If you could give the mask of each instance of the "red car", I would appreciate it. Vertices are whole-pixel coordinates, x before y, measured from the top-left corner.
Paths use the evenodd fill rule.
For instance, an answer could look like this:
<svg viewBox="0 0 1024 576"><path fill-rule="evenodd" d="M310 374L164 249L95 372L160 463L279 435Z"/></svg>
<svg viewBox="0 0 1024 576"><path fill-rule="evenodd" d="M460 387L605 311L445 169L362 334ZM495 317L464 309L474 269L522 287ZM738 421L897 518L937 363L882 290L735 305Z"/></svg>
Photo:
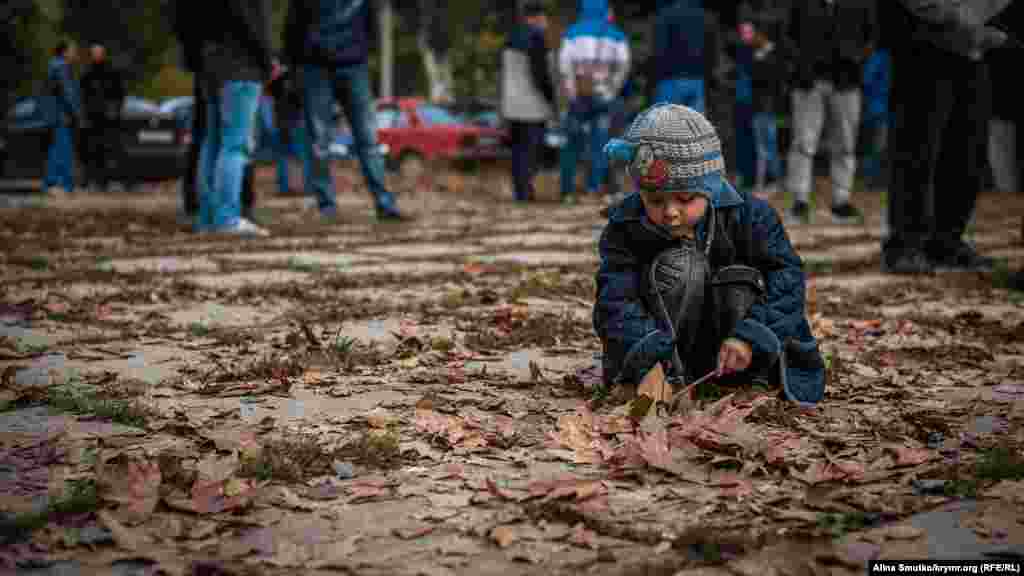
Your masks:
<svg viewBox="0 0 1024 576"><path fill-rule="evenodd" d="M379 142L387 145L389 161L405 176L416 176L425 169L425 162L437 159L486 159L503 157L508 154L507 133L502 129L472 124L446 108L418 98L378 99L376 116Z"/></svg>

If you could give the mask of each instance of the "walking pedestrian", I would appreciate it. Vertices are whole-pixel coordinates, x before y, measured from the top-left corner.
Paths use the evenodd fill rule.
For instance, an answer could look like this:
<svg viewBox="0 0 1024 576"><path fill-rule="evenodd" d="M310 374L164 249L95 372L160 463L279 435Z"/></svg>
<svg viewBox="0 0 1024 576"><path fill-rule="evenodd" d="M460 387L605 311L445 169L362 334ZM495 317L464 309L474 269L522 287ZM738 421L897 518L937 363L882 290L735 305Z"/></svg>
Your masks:
<svg viewBox="0 0 1024 576"><path fill-rule="evenodd" d="M782 166L778 151L777 134L779 103L782 94L780 88L785 78L781 39L785 15L775 0L753 0L742 5L740 9L741 26L750 33L742 40L751 47L751 85L752 127L756 151L754 192L763 196L771 195L766 185L782 176Z"/></svg>
<svg viewBox="0 0 1024 576"><path fill-rule="evenodd" d="M579 18L564 34L558 57L560 75L569 104L565 122L566 143L560 154L560 172L561 196L564 203L571 204L576 202L576 175L577 163L584 136L589 131L590 137L589 147L590 165L586 183L587 194L597 194L605 184L607 172L607 161L602 151L609 138L612 103L619 97L630 70L630 49L625 34L609 20L611 14L607 0L581 0Z"/></svg>
<svg viewBox="0 0 1024 576"><path fill-rule="evenodd" d="M47 88L49 103L49 121L53 134L47 157L46 170L43 182L43 189L48 195L57 196L63 191L70 194L74 189L74 171L75 157L74 148L75 132L82 124L82 112L80 98L80 87L70 67L77 61L76 45L67 41L60 41L55 50L55 54L48 64L47 81Z"/></svg>
<svg viewBox="0 0 1024 576"><path fill-rule="evenodd" d="M206 19L219 25L208 29L202 44L202 96L206 100L207 128L201 148L198 173L199 212L195 227L196 231L266 236L268 232L242 216L242 192L246 169L251 160L258 101L263 82L272 75L270 41L269 0L228 0L204 9Z"/></svg>
<svg viewBox="0 0 1024 576"><path fill-rule="evenodd" d="M190 130L191 138L188 149L184 174L181 181L181 206L178 216L179 224L192 227L198 212L199 205L197 179L200 152L206 130L206 104L200 80L203 76L202 69L202 48L207 27L203 25L198 5L192 0L176 0L172 7L171 27L181 49L182 67L193 74L193 102L190 121Z"/></svg>
<svg viewBox="0 0 1024 576"><path fill-rule="evenodd" d="M84 178L86 187L95 186L97 190L106 191L109 185L114 163L118 161L120 154L120 135L119 131L122 107L125 96L125 89L122 74L108 61L105 48L102 44L96 43L90 47L91 65L89 71L83 75L81 83L83 106L87 123L82 132L82 155L84 167Z"/></svg>
<svg viewBox="0 0 1024 576"><path fill-rule="evenodd" d="M788 153L786 187L794 196L794 201L786 216L790 223L808 223L811 216L809 200L813 185L813 165L826 118L830 120L829 132L832 138L831 163L832 204L831 213L833 222L843 224L858 223L864 220L861 212L849 202L856 170L856 141L860 124L862 68L864 62L876 44L878 32L875 0L795 0L789 15L788 39L795 54L795 75L792 95L793 139Z"/></svg>
<svg viewBox="0 0 1024 576"><path fill-rule="evenodd" d="M377 145L375 107L369 79L368 62L376 9L372 0L294 0L290 3L285 26L285 57L289 64L300 73L306 134L305 147L311 166L311 177L305 183L306 191L316 197L321 216L332 220L337 214L335 185L330 172L329 149L334 133L332 107L336 99L340 101L352 129L355 148L367 186L373 195L378 221L399 221L409 219L399 210L394 194L386 188L384 180L385 164Z"/></svg>
<svg viewBox="0 0 1024 576"><path fill-rule="evenodd" d="M982 256L962 239L983 183L988 124L991 114L991 83L984 54L1006 42L1007 34L986 24L1009 4L1011 0L963 2L959 0L898 0L883 3L883 39L890 49L893 79L891 95L892 125L890 131L891 182L888 203L889 235L882 243L882 270L889 273L918 274L941 268L980 270L992 268L993 260Z"/></svg>
<svg viewBox="0 0 1024 576"><path fill-rule="evenodd" d="M512 174L515 201L522 202L533 199L535 191L533 181L537 165L537 155L543 143L545 126L556 106L554 87L549 70L545 33L548 23L544 5L538 1L531 1L524 4L522 20L509 36L502 55L501 113L511 136Z"/></svg>
<svg viewBox="0 0 1024 576"><path fill-rule="evenodd" d="M654 103L673 103L683 105L700 112L705 112L707 74L715 69L716 50L705 48L716 46L716 39L708 37L717 32L717 27L706 16L702 0L658 0L654 26L653 69L653 81L655 85Z"/></svg>

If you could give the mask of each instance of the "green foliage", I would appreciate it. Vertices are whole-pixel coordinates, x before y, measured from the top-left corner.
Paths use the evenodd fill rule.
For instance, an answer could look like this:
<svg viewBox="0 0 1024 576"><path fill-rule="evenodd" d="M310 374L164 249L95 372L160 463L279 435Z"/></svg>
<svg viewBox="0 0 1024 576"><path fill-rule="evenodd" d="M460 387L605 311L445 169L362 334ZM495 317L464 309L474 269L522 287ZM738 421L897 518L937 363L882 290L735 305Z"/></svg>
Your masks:
<svg viewBox="0 0 1024 576"><path fill-rule="evenodd" d="M95 481L85 479L69 481L65 484L63 493L42 510L18 515L8 518L0 515L0 544L9 544L25 538L51 521L63 516L93 512L99 508L100 502Z"/></svg>
<svg viewBox="0 0 1024 576"><path fill-rule="evenodd" d="M136 400L123 398L107 398L94 388L75 382L68 383L54 386L48 391L47 404L59 411L80 414L91 414L98 418L133 427L144 427L151 416L151 411Z"/></svg>

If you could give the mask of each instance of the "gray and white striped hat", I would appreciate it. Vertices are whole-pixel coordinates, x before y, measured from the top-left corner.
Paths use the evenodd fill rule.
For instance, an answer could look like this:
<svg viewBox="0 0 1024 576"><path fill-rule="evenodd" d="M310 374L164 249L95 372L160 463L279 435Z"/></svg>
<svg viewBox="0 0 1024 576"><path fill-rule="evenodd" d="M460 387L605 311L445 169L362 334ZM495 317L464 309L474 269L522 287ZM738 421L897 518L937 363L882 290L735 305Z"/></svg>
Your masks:
<svg viewBox="0 0 1024 576"><path fill-rule="evenodd" d="M606 152L611 158L627 162L631 174L639 187L646 190L686 190L711 192L708 186L716 186L725 168L721 142L713 125L700 113L688 107L674 104L657 104L644 111L637 117L621 139L613 139L606 148Z"/></svg>

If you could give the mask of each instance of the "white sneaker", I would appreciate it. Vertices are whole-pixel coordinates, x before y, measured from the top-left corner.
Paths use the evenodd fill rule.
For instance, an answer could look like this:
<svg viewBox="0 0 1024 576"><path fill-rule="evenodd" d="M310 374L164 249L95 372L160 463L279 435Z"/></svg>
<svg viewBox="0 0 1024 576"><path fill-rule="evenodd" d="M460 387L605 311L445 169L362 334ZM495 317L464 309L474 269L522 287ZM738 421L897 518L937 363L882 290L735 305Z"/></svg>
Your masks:
<svg viewBox="0 0 1024 576"><path fill-rule="evenodd" d="M57 186L51 186L46 189L46 196L53 199L61 199L66 197L67 193L63 187Z"/></svg>
<svg viewBox="0 0 1024 576"><path fill-rule="evenodd" d="M245 218L240 218L237 224L232 228L224 231L228 234L244 236L267 237L271 235L267 230L258 226L251 221Z"/></svg>
<svg viewBox="0 0 1024 576"><path fill-rule="evenodd" d="M303 199L302 210L306 212L314 212L319 211L319 203L317 198L313 197L307 197Z"/></svg>

